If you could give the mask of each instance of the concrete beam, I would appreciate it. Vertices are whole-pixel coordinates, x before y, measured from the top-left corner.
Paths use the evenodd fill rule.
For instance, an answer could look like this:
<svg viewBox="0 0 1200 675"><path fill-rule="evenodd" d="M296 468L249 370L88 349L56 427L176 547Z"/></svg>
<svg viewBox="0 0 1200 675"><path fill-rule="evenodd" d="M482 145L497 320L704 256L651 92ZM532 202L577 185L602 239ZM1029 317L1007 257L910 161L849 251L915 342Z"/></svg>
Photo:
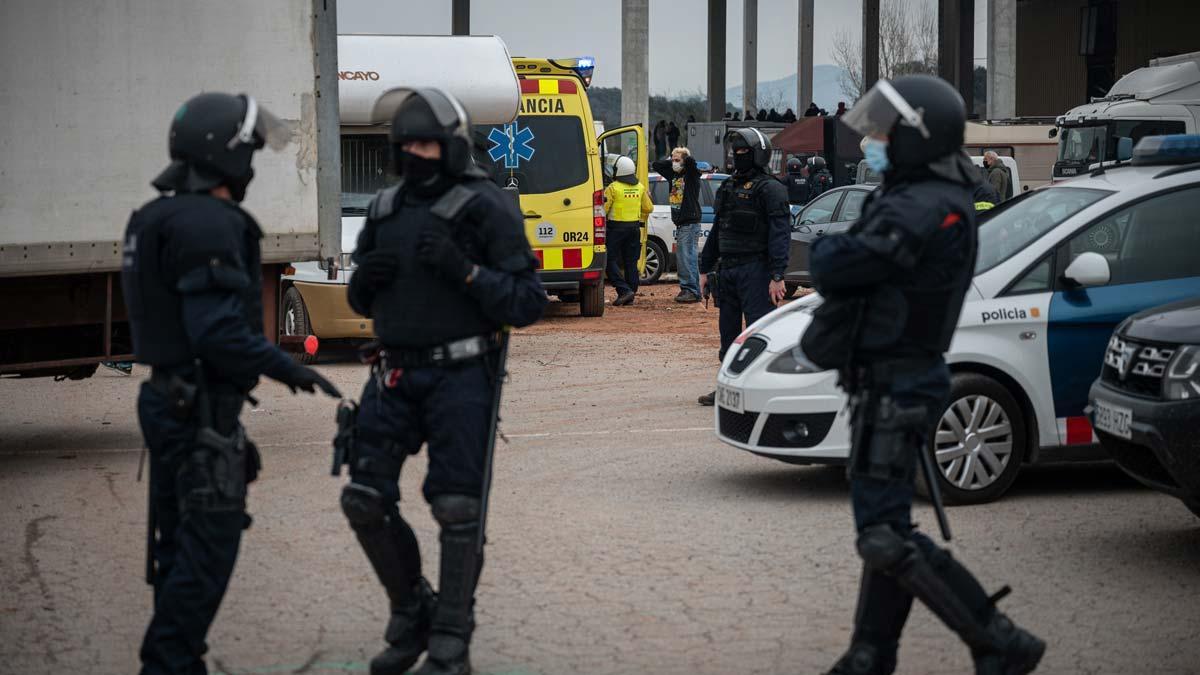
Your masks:
<svg viewBox="0 0 1200 675"><path fill-rule="evenodd" d="M863 82L861 94L869 90L879 78L879 38L880 16L880 0L863 0L862 55Z"/></svg>
<svg viewBox="0 0 1200 675"><path fill-rule="evenodd" d="M966 103L968 114L972 111L974 94L973 84L974 18L974 0L939 0L938 9L938 75L956 87Z"/></svg>
<svg viewBox="0 0 1200 675"><path fill-rule="evenodd" d="M452 5L452 35L470 35L470 10L471 0L453 0Z"/></svg>
<svg viewBox="0 0 1200 675"><path fill-rule="evenodd" d="M988 32L987 49L987 116L989 120L1016 117L1016 60L1017 0L988 0L987 11L987 28Z"/></svg>
<svg viewBox="0 0 1200 675"><path fill-rule="evenodd" d="M725 107L726 71L726 30L727 4L726 0L708 0L708 52L707 57L708 79L707 83L708 95L709 121L719 121L723 119Z"/></svg>
<svg viewBox="0 0 1200 675"><path fill-rule="evenodd" d="M622 0L622 10L621 23L622 30L621 73L621 119L623 125L640 124L647 135L647 142L650 134L648 76L649 68L648 46L649 42L649 15L648 10L649 0Z"/></svg>
<svg viewBox="0 0 1200 675"><path fill-rule="evenodd" d="M743 0L743 93L742 110L757 109L757 48L758 0Z"/></svg>
<svg viewBox="0 0 1200 675"><path fill-rule="evenodd" d="M798 0L799 9L798 16L797 61L797 99L794 111L799 116L803 115L813 97L813 37L814 15L814 0Z"/></svg>

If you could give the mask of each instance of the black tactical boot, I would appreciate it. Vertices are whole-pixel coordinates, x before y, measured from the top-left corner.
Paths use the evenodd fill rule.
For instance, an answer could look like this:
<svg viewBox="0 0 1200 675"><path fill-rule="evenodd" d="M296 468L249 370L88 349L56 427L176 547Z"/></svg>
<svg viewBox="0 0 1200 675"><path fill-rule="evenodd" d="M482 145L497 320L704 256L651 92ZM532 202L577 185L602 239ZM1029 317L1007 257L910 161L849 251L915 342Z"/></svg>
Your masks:
<svg viewBox="0 0 1200 675"><path fill-rule="evenodd" d="M483 562L479 547L480 509L479 499L460 495L441 495L432 500L434 516L441 526L441 549L438 605L432 621L426 659L414 675L468 675L472 672L469 656L469 646L474 627L474 594Z"/></svg>
<svg viewBox="0 0 1200 675"><path fill-rule="evenodd" d="M996 612L986 628L998 648L994 651L975 652L976 675L1023 675L1035 670L1045 652L1046 643L1028 632L1015 626L1009 618L1000 612Z"/></svg>
<svg viewBox="0 0 1200 675"><path fill-rule="evenodd" d="M854 642L845 654L840 658L826 675L891 675L894 671L896 665L894 659L888 660L875 645L864 642Z"/></svg>
<svg viewBox="0 0 1200 675"><path fill-rule="evenodd" d="M385 635L389 646L370 661L370 675L403 675L413 666L427 647L431 620L436 607L436 597L428 581L422 577L413 588L411 594L401 602L392 604L392 611Z"/></svg>

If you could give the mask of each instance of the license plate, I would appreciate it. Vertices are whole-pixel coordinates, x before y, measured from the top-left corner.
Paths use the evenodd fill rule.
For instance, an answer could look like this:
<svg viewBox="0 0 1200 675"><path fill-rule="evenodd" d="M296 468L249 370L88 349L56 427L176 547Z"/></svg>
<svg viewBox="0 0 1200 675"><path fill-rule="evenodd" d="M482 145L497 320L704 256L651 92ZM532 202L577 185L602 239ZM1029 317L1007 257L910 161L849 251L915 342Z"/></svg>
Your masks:
<svg viewBox="0 0 1200 675"><path fill-rule="evenodd" d="M722 407L737 413L744 413L744 404L741 390L718 385L717 390L717 403Z"/></svg>
<svg viewBox="0 0 1200 675"><path fill-rule="evenodd" d="M1130 409L1114 405L1101 400L1095 401L1094 425L1096 429L1126 439L1131 439L1131 429L1132 413Z"/></svg>

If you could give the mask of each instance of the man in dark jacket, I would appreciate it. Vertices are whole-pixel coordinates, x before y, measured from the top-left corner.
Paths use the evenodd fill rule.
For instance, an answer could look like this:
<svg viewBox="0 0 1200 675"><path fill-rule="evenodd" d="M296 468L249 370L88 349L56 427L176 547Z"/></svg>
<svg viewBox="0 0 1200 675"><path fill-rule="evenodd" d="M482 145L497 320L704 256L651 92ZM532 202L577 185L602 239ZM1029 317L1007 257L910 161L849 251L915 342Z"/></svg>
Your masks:
<svg viewBox="0 0 1200 675"><path fill-rule="evenodd" d="M804 164L799 157L790 157L787 162L787 174L785 182L788 190L788 200L790 204L803 206L808 203L810 193L807 176L804 171Z"/></svg>
<svg viewBox="0 0 1200 675"><path fill-rule="evenodd" d="M833 177L827 168L824 158L817 156L809 158L809 201L813 200L825 192L834 187L833 182Z"/></svg>
<svg viewBox="0 0 1200 675"><path fill-rule="evenodd" d="M804 114L805 117L809 117L818 116L820 113L820 109L814 102L810 102L810 106L806 110Z"/></svg>
<svg viewBox="0 0 1200 675"><path fill-rule="evenodd" d="M680 135L680 130L673 120L668 125L666 133L668 144L668 151L672 151L678 146Z"/></svg>
<svg viewBox="0 0 1200 675"><path fill-rule="evenodd" d="M674 148L670 161L662 160L653 163L652 168L668 182L672 221L675 226L676 260L680 289L675 302L686 303L700 302L700 297L697 242L700 234L701 210L699 197L700 185L700 173L695 160L686 147Z"/></svg>

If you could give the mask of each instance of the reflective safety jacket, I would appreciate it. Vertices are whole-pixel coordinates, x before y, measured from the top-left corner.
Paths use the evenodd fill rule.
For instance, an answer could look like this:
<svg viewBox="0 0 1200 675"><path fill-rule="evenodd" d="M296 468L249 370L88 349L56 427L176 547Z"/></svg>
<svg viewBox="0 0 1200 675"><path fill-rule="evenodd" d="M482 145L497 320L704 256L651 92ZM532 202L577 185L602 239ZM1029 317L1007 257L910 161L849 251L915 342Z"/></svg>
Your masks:
<svg viewBox="0 0 1200 675"><path fill-rule="evenodd" d="M606 213L610 221L631 223L645 221L654 208L653 204L644 185L640 183L629 184L619 181L613 181L604 191Z"/></svg>

